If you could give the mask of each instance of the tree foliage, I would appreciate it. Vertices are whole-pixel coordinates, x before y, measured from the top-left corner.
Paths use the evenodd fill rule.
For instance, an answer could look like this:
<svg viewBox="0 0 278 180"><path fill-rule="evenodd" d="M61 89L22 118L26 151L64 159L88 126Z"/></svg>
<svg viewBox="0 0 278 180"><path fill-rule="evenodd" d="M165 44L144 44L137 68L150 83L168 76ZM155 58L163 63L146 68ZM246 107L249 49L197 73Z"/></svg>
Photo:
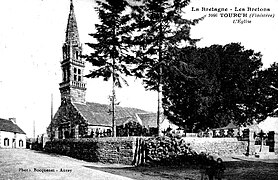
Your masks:
<svg viewBox="0 0 278 180"><path fill-rule="evenodd" d="M136 47L134 53L137 57L136 66L133 70L133 72L138 78L143 78L147 89L157 90L161 82L161 75L166 67L171 65L174 60L172 57L178 47L191 45L195 45L198 39L191 39L190 34L191 26L197 24L202 18L199 19L189 20L182 17L183 13L183 8L189 4L190 0L143 0L141 6L133 6L132 16L134 20L133 26L136 31L133 43Z"/></svg>
<svg viewBox="0 0 278 180"><path fill-rule="evenodd" d="M251 50L247 50L238 43L232 43L225 45L214 45L204 48L196 48L195 43L199 40L190 38L191 27L197 24L202 18L191 20L183 18L183 8L189 4L190 0L144 0L132 3L136 1L116 0L97 0L97 9L100 23L95 25L96 33L89 34L97 41L93 43L87 43L92 49L91 54L84 57L95 67L86 77L94 78L103 77L105 81L113 77L113 85L120 87L125 80L120 75L132 75L144 79L145 88L160 91L159 87L163 86L163 107L168 118L177 125L186 126L193 128L221 127L232 121L237 124L248 124L255 120L259 122L267 116L273 114L278 102L277 98L278 86L277 73L278 64L274 63L269 69L261 70L262 64L261 59L262 55Z"/></svg>
<svg viewBox="0 0 278 180"><path fill-rule="evenodd" d="M85 56L86 60L92 64L94 68L86 77L95 78L99 77L103 77L106 81L113 77L115 81L115 85L122 88L122 82L126 82L121 75L123 74L127 75L131 75L129 67L131 63L132 57L129 53L129 46L131 35L132 30L130 24L131 18L130 13L126 13L129 5L125 0L108 0L104 1L100 0L97 0L97 7L95 8L98 14L99 19L100 23L95 25L96 32L89 34L97 41L94 43L87 43L88 46L92 48L92 52L88 55Z"/></svg>
<svg viewBox="0 0 278 180"><path fill-rule="evenodd" d="M244 47L237 43L232 43L225 45L214 45L204 48L185 48L175 57L189 65L197 71L185 71L181 69L184 73L194 78L185 78L181 76L175 76L176 72L169 68L167 73L164 78L165 82L163 91L164 97L163 101L166 115L176 124L189 127L191 130L194 125L198 128L217 127L225 126L232 121L237 124L242 124L251 123L255 120L259 121L265 118L268 114L272 112L274 108L273 95L274 91L269 88L269 78L266 76L272 76L274 67L272 65L272 70L262 71L261 54L253 51L244 49ZM273 99L269 100L270 96Z"/></svg>

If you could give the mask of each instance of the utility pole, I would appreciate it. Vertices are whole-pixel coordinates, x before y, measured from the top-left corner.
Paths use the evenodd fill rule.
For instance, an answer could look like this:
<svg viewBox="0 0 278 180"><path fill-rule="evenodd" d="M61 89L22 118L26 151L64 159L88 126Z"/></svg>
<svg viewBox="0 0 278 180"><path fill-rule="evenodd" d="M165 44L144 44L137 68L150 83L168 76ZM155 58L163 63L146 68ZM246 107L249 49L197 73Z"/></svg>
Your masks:
<svg viewBox="0 0 278 180"><path fill-rule="evenodd" d="M112 55L112 84L113 82L112 87L112 129L113 137L116 137L116 131L115 116L115 56L114 51L113 51ZM113 30L113 35L117 34L116 33L116 28L114 25ZM114 44L113 49L114 50L116 50L116 48Z"/></svg>
<svg viewBox="0 0 278 180"><path fill-rule="evenodd" d="M53 118L53 95L51 92L51 116L50 129L50 139L52 142L53 138L53 132L52 134L53 130L52 122Z"/></svg>
<svg viewBox="0 0 278 180"><path fill-rule="evenodd" d="M35 132L35 120L33 120L33 138L35 139L36 138L35 135L36 135Z"/></svg>
<svg viewBox="0 0 278 180"><path fill-rule="evenodd" d="M157 89L158 93L157 115L157 136L161 135L160 134L160 122L161 106L162 100L161 102L162 94L161 82L162 80L162 64L161 66L162 58L162 34L163 30L162 25L162 13L160 9L159 18L160 16L159 29L159 36L158 43L159 47L158 56L158 63L159 67L158 72L158 85ZM161 5L162 7L162 4Z"/></svg>
<svg viewBox="0 0 278 180"><path fill-rule="evenodd" d="M113 74L113 78L112 82L113 80L112 91L112 127L113 137L116 137L116 131L115 116L115 61L113 57L113 71L112 76Z"/></svg>

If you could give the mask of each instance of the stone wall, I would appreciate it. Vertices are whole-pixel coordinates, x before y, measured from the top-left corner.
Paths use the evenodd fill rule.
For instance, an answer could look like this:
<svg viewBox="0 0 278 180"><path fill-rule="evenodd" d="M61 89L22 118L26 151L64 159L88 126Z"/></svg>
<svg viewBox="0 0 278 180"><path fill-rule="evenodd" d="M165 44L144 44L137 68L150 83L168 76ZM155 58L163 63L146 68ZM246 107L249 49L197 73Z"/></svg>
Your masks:
<svg viewBox="0 0 278 180"><path fill-rule="evenodd" d="M107 162L112 163L127 164L131 165L133 160L135 138L123 137L118 138L120 137L115 138L111 137L106 137L108 138L99 138L98 144L99 146L98 153L99 151L99 161L105 163Z"/></svg>
<svg viewBox="0 0 278 180"><path fill-rule="evenodd" d="M248 141L239 141L235 138L198 138L190 137L186 137L182 139L187 143L189 143L191 148L197 152L200 153L200 152L204 152L215 155L220 156L242 155L247 152Z"/></svg>
<svg viewBox="0 0 278 180"><path fill-rule="evenodd" d="M115 138L111 137L105 137L107 138L73 139L56 140L52 142L47 142L44 150L51 153L55 153L65 155L83 160L95 162L112 163L126 164L131 165L133 161L135 152L136 137L119 137ZM196 138L186 137L182 139L186 142L184 143L190 144L190 147L198 153L202 151L210 154L218 156L222 156L241 155L246 153L248 142L246 141L239 141L235 138Z"/></svg>
<svg viewBox="0 0 278 180"><path fill-rule="evenodd" d="M65 155L76 158L88 161L94 162L113 163L128 164L132 164L134 151L134 146L135 138L123 137L119 138L107 137L107 138L75 139L71 139L57 140L50 142L49 140L46 144L44 150L51 153L55 153Z"/></svg>

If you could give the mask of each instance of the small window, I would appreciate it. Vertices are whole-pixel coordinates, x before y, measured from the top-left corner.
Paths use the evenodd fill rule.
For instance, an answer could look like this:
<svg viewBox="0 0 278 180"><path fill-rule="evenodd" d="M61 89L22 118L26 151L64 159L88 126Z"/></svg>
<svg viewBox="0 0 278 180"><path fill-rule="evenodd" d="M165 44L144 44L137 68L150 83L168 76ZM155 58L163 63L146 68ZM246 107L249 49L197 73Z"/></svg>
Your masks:
<svg viewBox="0 0 278 180"><path fill-rule="evenodd" d="M79 68L78 70L78 74L80 75L81 74L81 70Z"/></svg>
<svg viewBox="0 0 278 180"><path fill-rule="evenodd" d="M81 76L78 76L78 81L81 81Z"/></svg>
<svg viewBox="0 0 278 180"><path fill-rule="evenodd" d="M74 81L77 81L77 75L74 75Z"/></svg>
<svg viewBox="0 0 278 180"><path fill-rule="evenodd" d="M4 140L4 146L9 146L9 140L10 139L6 138Z"/></svg>
<svg viewBox="0 0 278 180"><path fill-rule="evenodd" d="M77 73L77 69L75 67L74 69L74 73Z"/></svg>

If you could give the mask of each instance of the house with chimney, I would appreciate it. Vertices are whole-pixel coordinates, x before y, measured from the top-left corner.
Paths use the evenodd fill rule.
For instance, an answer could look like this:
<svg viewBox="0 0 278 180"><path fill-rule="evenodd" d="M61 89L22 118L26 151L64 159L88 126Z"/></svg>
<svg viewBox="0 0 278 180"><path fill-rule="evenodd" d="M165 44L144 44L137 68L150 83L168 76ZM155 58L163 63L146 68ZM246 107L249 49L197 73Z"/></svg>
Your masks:
<svg viewBox="0 0 278 180"><path fill-rule="evenodd" d="M5 119L0 118L0 148L26 148L26 133L16 124L16 120L15 118Z"/></svg>

